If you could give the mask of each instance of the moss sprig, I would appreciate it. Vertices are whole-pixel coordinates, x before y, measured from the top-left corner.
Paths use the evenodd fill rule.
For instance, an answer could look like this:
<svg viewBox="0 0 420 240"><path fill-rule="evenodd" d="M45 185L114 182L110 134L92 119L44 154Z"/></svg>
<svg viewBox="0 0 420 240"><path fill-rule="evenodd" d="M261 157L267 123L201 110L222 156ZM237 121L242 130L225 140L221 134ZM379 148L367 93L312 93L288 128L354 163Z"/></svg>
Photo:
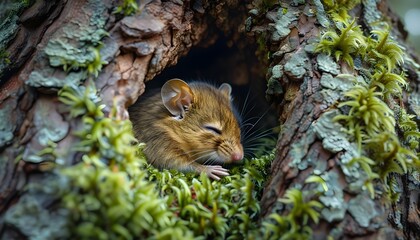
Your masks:
<svg viewBox="0 0 420 240"><path fill-rule="evenodd" d="M383 132L378 134L370 139L366 141L367 148L370 150L372 158L376 160L375 162L378 166L376 170L378 173L380 178L387 184L387 177L392 173L396 173L400 174L407 173L408 169L415 165L412 164L418 160L416 155L408 149L403 147L398 140L397 136L389 132Z"/></svg>
<svg viewBox="0 0 420 240"><path fill-rule="evenodd" d="M382 93L376 92L376 88L368 88L367 86L357 85L344 94L349 100L339 104L338 107L348 106L350 109L347 114L338 115L334 119L334 121L342 121L348 132L354 137L360 151L362 148L363 141L383 131L395 132L395 120L393 111L381 99Z"/></svg>
<svg viewBox="0 0 420 240"><path fill-rule="evenodd" d="M264 231L264 239L311 239L312 235L312 229L309 225L311 220L313 223L318 224L320 217L320 209L324 208L323 204L317 200L318 196L322 193L317 190L301 190L297 188L287 189L284 198L279 199L279 202L285 204L287 215L282 215L275 213L270 214L267 219L263 221ZM310 176L305 183L317 183L321 184L323 190L325 190L325 182L320 176Z"/></svg>
<svg viewBox="0 0 420 240"><path fill-rule="evenodd" d="M404 109L398 107L395 103L395 97L401 101L404 88L408 86L404 70L400 68L403 63L404 55L403 49L391 37L389 24L376 24L369 37L365 37L354 19L349 23L350 16L344 11L339 9L343 3L343 9L349 10L361 1L324 0L324 5L332 18L339 33L336 33L334 29L330 29L322 35L316 50L334 56L337 61L343 60L353 67L353 58L357 57L361 60L358 67L364 77L364 83L356 82L355 86L344 93L344 99L338 106L344 114L336 116L334 120L339 122L344 126L343 130L353 137L352 141L356 142L358 153L346 164L352 166L358 166L363 173L364 181L363 187L368 190L372 198L375 196L375 184L380 180L383 184L383 188L390 199L396 199L398 195L389 184L395 174L404 174L410 171L419 169L417 147L418 149L418 130L417 125L406 113ZM397 135L396 126L404 136L404 141L400 142ZM396 122L395 110L399 116L398 122ZM391 109L387 103L393 103Z"/></svg>
<svg viewBox="0 0 420 240"><path fill-rule="evenodd" d="M102 69L103 65L107 64L107 62L102 60L99 51L100 53L101 44L96 47L89 47L84 54L85 56L84 62L79 59L71 56L54 56L59 62L58 64L52 63L53 66L57 66L61 65L64 71L68 72L73 71L80 71L78 70L86 71L86 76L93 75L91 76L97 77L99 73ZM84 50L79 50L82 51Z"/></svg>
<svg viewBox="0 0 420 240"><path fill-rule="evenodd" d="M377 68L373 76L371 77L371 81L370 86L373 87L378 87L382 93L384 97L384 99L389 100L394 98L392 97L400 97L402 96L403 88L407 88L408 86L407 82L406 81L404 72L401 72L401 74L397 74L387 71L384 70L386 69Z"/></svg>
<svg viewBox="0 0 420 240"><path fill-rule="evenodd" d="M347 13L361 2L360 0L323 0L324 6L329 14L331 15L332 19L336 22L346 22L352 17Z"/></svg>
<svg viewBox="0 0 420 240"><path fill-rule="evenodd" d="M385 27L375 30L371 30L371 35L368 39L369 44L368 45L366 57L366 61L373 66L377 68L381 68L386 67L388 72L392 71L397 65L401 65L404 61L403 62L404 55L402 47L396 42L390 38L390 27L386 23Z"/></svg>
<svg viewBox="0 0 420 240"><path fill-rule="evenodd" d="M353 67L354 65L353 56L362 55L365 53L367 46L366 38L361 30L359 25L356 24L356 19L354 19L350 22L343 22L343 26L339 25L337 27L340 33L339 34L332 29L327 31L322 34L320 41L316 48L316 52L326 53L328 55L333 55L336 61L343 60L348 64Z"/></svg>
<svg viewBox="0 0 420 240"><path fill-rule="evenodd" d="M397 124L398 128L400 129L403 134L405 144L412 150L418 152L419 148L420 134L419 129L416 122L414 121L415 115L408 114L405 109L401 108L399 114Z"/></svg>
<svg viewBox="0 0 420 240"><path fill-rule="evenodd" d="M129 16L135 14L138 10L139 8L136 0L123 0L121 4L117 7L113 13L116 14L122 14L126 16Z"/></svg>

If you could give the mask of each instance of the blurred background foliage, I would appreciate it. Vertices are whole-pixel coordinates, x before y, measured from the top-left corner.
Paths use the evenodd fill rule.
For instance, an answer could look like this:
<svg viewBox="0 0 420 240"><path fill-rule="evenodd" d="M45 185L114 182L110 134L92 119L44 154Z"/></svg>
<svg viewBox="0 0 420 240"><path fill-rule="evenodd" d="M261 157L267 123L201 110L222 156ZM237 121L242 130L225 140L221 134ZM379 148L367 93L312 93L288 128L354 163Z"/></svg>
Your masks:
<svg viewBox="0 0 420 240"><path fill-rule="evenodd" d="M389 0L389 3L392 10L400 16L403 23L404 23L405 29L409 34L408 41L415 49L418 56L420 53L420 0Z"/></svg>

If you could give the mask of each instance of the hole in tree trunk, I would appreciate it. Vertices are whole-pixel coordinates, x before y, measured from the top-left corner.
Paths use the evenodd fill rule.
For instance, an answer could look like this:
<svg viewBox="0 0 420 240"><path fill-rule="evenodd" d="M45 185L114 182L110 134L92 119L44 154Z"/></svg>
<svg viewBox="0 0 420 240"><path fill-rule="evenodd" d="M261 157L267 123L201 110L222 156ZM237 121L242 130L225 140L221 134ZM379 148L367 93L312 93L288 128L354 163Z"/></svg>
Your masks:
<svg viewBox="0 0 420 240"><path fill-rule="evenodd" d="M167 81L173 78L179 78L187 82L196 81L203 81L218 86L223 83L229 83L232 87L232 95L234 99L234 104L241 116L244 125L242 133L255 141L243 144L245 148L265 148L255 140L265 138L271 138L274 144L277 133L273 130L278 124L278 116L275 111L267 102L265 98L266 84L264 67L255 54L256 47L248 43L241 48L236 45L229 47L226 38L220 36L216 42L212 45L207 47L195 47L185 56L179 59L177 64L164 70L161 74L157 75L153 80L146 83L146 91L144 96L140 96L138 101L142 101L142 98L147 96L149 92L158 89ZM269 145L265 150L274 148L273 144ZM243 39L246 41L251 39Z"/></svg>

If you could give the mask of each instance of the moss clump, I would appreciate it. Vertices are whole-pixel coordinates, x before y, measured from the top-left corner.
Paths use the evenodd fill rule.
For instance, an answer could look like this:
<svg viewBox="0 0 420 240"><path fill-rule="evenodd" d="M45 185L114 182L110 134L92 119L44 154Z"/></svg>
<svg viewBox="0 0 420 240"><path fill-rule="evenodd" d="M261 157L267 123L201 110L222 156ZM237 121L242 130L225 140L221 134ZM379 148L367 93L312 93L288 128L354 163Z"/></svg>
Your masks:
<svg viewBox="0 0 420 240"><path fill-rule="evenodd" d="M407 114L406 110L404 109L400 109L397 125L401 132L403 132L404 142L410 149L414 151L419 148L420 133L417 124L413 119L415 118L415 115Z"/></svg>
<svg viewBox="0 0 420 240"><path fill-rule="evenodd" d="M375 196L373 181L379 178L384 184L382 185L390 199L396 199L392 186L388 184L393 177L391 173L403 174L412 171L418 170L418 130L415 123L411 122L404 109L400 109L400 129L405 137L411 135L405 139L410 148L405 147L398 139L394 109L398 110L395 97L401 98L403 89L407 84L403 70L398 67L403 63L404 54L400 46L390 38L389 26L385 24L381 27L376 25L377 29L372 30L370 37L365 37L355 21L348 23L349 16L343 14L336 8L338 1L324 1L340 33L330 30L323 34L316 49L329 55L334 55L337 61L341 59L353 66L353 57L358 57L361 61L359 68L364 77L362 82L358 82L344 94L345 100L338 105L343 114L337 116L333 119L343 125L346 132L358 144L358 154L347 164L360 167L367 176L364 187L369 190L371 197ZM353 3L348 4L348 9L354 7ZM393 109L389 107L387 103L392 103Z"/></svg>
<svg viewBox="0 0 420 240"><path fill-rule="evenodd" d="M321 37L321 39L316 49L317 52L322 52L335 57L336 61L343 60L351 66L354 66L353 60L353 56L364 54L367 46L366 39L363 34L359 26L355 23L355 19L350 22L343 22L343 24L338 24L336 25L340 33L340 35L333 30L326 31Z"/></svg>
<svg viewBox="0 0 420 240"><path fill-rule="evenodd" d="M70 113L72 117L81 117L84 128L76 133L80 140L74 150L82 153L81 162L75 165L62 169L62 173L69 178L72 187L63 195L63 206L71 211L70 225L72 229L72 238L127 239L156 234L171 226L170 214L167 210L164 199L159 198L158 194L154 191L154 185L145 180L146 172L140 168L145 165L145 159L137 153L138 149L134 144L135 140L132 134L131 122L119 120L112 116L107 118L102 111L103 105L99 105L100 101L93 86L89 85L85 88L73 86L66 86L59 92L60 100L71 108Z"/></svg>
<svg viewBox="0 0 420 240"><path fill-rule="evenodd" d="M375 91L377 88L366 88L366 86L361 85L357 85L344 94L349 100L339 104L338 107L348 106L350 109L347 115L340 115L334 118L335 121L342 121L350 134L355 137L355 139L360 151L362 147L362 142L378 133L385 131L394 132L395 122L392 111L381 99L382 94Z"/></svg>
<svg viewBox="0 0 420 240"><path fill-rule="evenodd" d="M290 189L285 193L285 197L279 200L279 201L287 205L288 215L282 216L276 213L271 214L263 224L266 229L264 239L310 239L312 235L312 230L309 224L309 219L316 223L318 223L320 215L320 211L318 210L324 207L318 200L311 199L316 195L308 191L304 191L294 188L295 189Z"/></svg>
<svg viewBox="0 0 420 240"><path fill-rule="evenodd" d="M372 30L371 35L368 39L369 44L366 53L366 62L372 66L376 68L385 68L389 72L396 68L397 65L401 65L403 62L403 55L404 57L403 49L394 41L390 37L390 32L389 25L385 24L385 26L377 30Z"/></svg>
<svg viewBox="0 0 420 240"><path fill-rule="evenodd" d="M121 4L115 9L114 14L122 14L126 16L132 15L136 13L138 10L138 5L136 0L123 0Z"/></svg>
<svg viewBox="0 0 420 240"><path fill-rule="evenodd" d="M349 14L348 15L349 10L353 9L356 6L362 1L358 0L322 0L323 3L325 8L326 8L328 13L330 14L334 21L346 21L351 18Z"/></svg>
<svg viewBox="0 0 420 240"><path fill-rule="evenodd" d="M149 179L157 183L157 187L160 191L162 196L167 198L168 205L172 212L177 213L176 221L191 230L196 237L200 236L206 239L243 239L248 236L261 235L259 227L256 222L260 209L258 198L260 199L264 182L267 174L267 168L272 159L275 154L271 154L264 157L247 161L244 166L238 167L231 169L231 175L224 178L220 181L212 181L206 176L202 174L198 180L193 174L185 175L179 172L166 170L161 171L149 166Z"/></svg>

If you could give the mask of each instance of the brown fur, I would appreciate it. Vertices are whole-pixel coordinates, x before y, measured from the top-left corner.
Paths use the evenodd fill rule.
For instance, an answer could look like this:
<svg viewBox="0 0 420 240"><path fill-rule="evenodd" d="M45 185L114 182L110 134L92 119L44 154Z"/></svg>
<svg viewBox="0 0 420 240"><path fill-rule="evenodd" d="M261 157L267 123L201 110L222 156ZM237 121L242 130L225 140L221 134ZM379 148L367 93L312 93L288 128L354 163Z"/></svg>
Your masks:
<svg viewBox="0 0 420 240"><path fill-rule="evenodd" d="M184 118L180 119L174 118L165 107L162 102L160 92L153 95L145 99L141 99L134 106L130 108L130 117L134 127L135 134L139 141L147 144L144 151L149 162L155 166L161 168L171 168L183 171L188 171L203 172L207 169L199 163L211 164L218 163L216 164L230 163L232 154L237 153L243 153L243 148L241 142L241 135L238 121L233 113L230 98L226 93L208 84L200 82L194 82L189 84L194 95L191 107L185 114ZM220 135L205 128L206 123L218 127L221 131ZM205 155L211 155L210 159Z"/></svg>

